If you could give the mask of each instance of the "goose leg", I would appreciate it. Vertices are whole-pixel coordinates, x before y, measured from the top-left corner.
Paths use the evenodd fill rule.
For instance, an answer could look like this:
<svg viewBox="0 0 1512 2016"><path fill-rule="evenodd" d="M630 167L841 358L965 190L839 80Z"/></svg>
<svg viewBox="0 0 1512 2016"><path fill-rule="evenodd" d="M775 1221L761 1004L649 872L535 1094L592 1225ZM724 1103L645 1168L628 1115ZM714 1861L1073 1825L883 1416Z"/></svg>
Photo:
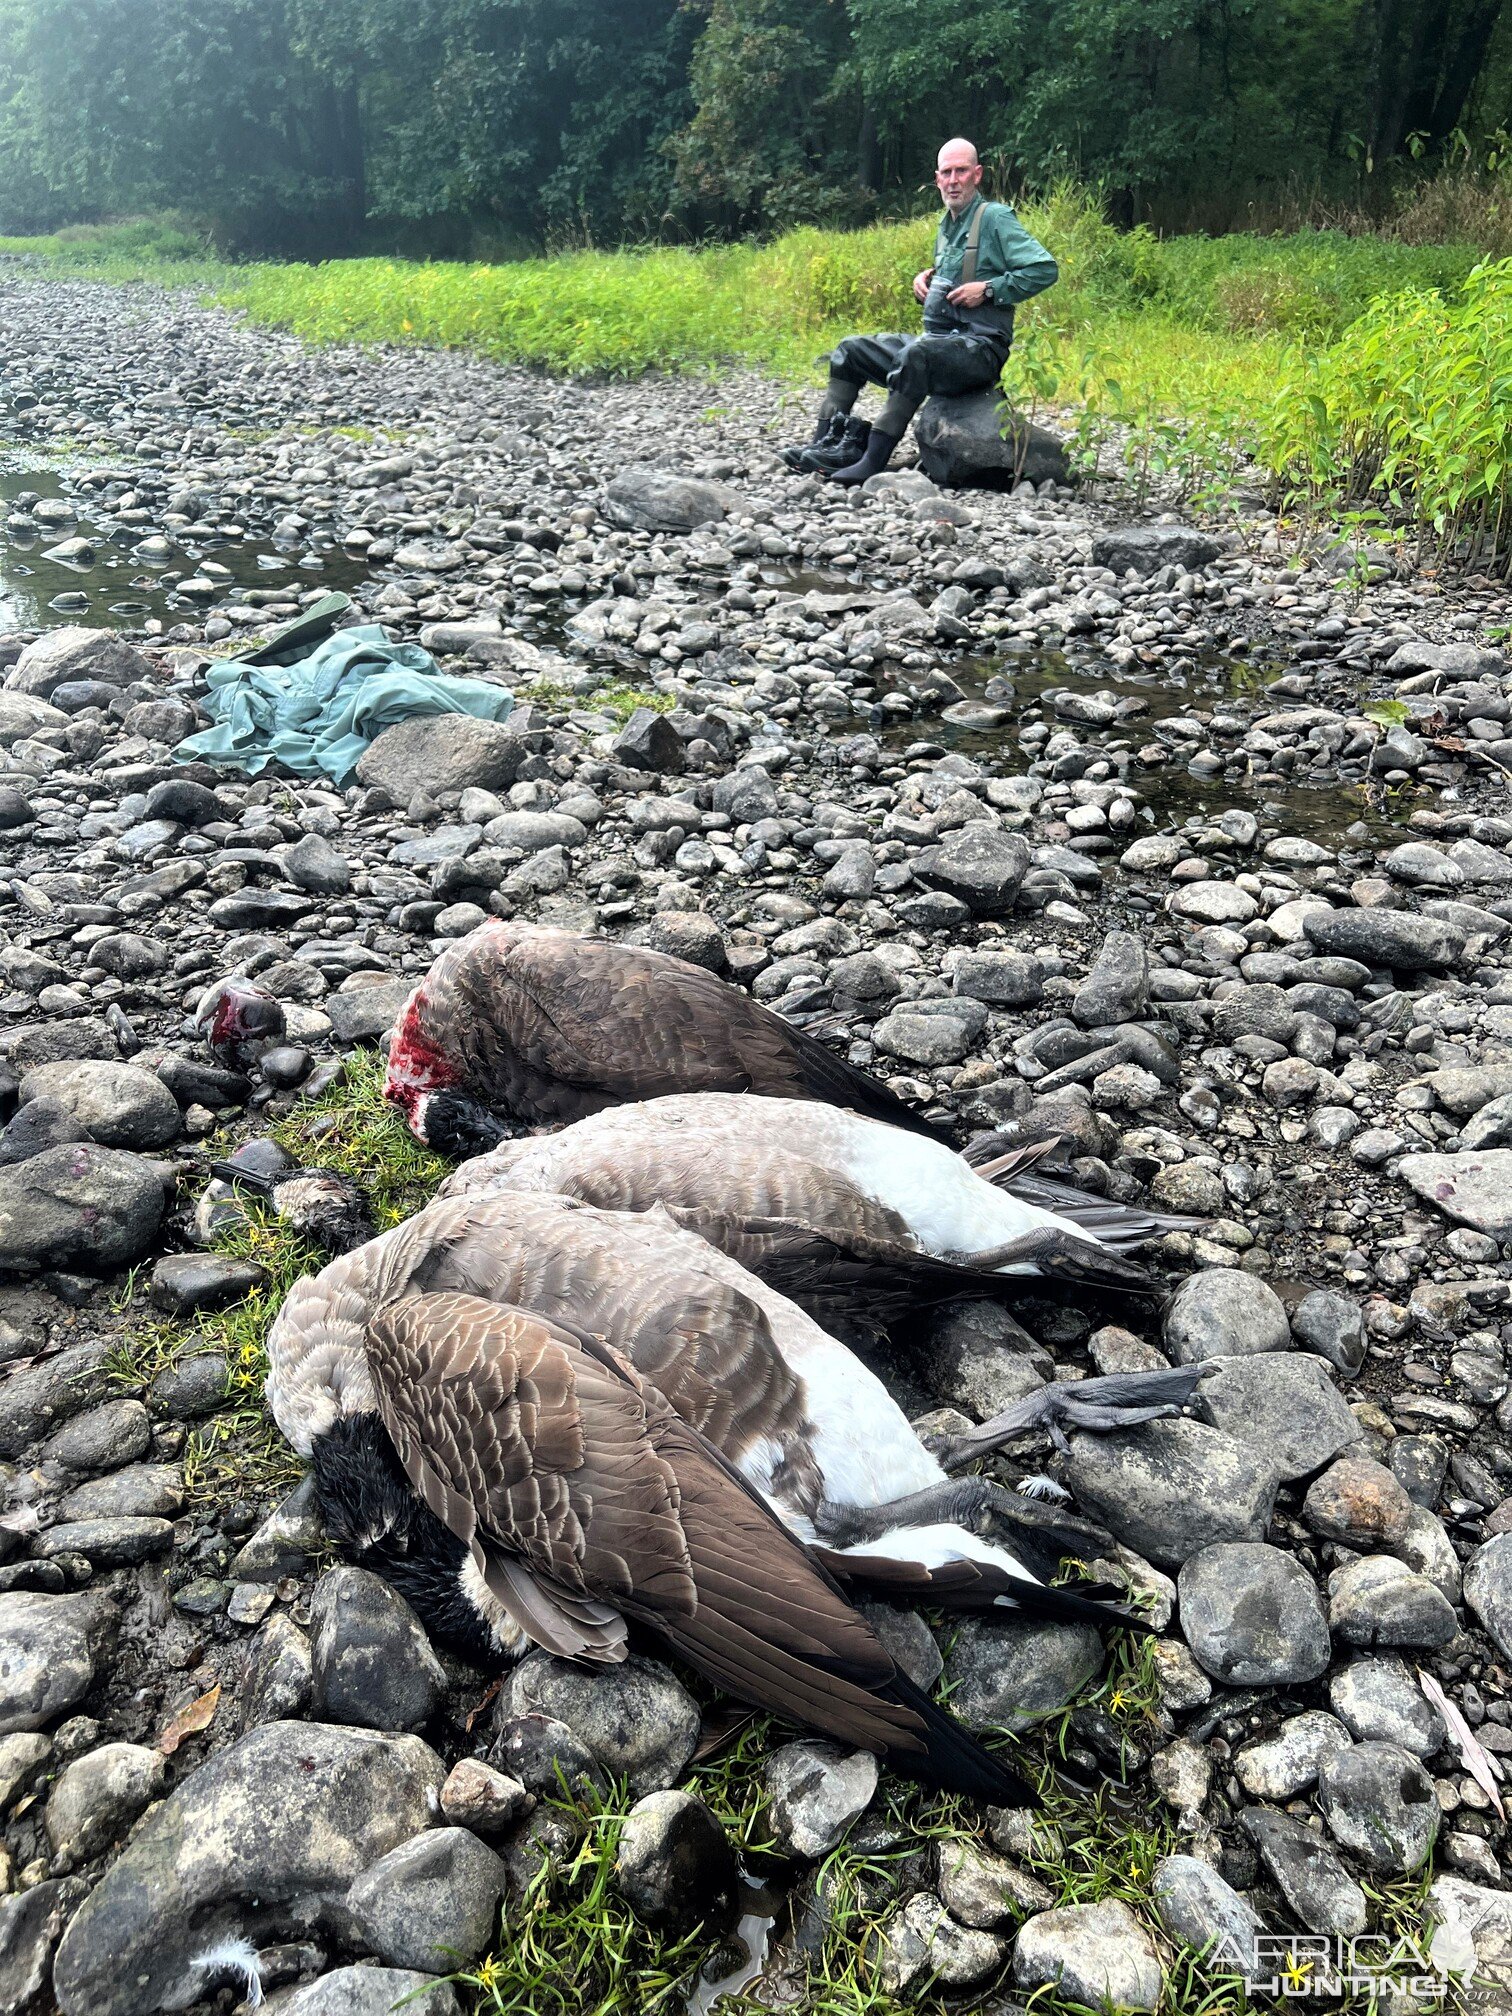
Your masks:
<svg viewBox="0 0 1512 2016"><path fill-rule="evenodd" d="M1087 1285L1149 1291L1149 1277L1145 1270L1088 1241L1050 1225L1036 1229L996 1247L962 1256L965 1265L998 1271L1025 1266L1046 1277Z"/></svg>
<svg viewBox="0 0 1512 2016"><path fill-rule="evenodd" d="M1074 1382L1057 1382L1037 1390L989 1421L963 1433L928 1437L925 1444L943 1467L949 1470L992 1453L1023 1434L1045 1428L1059 1448L1067 1448L1066 1426L1105 1433L1178 1414L1212 1366L1205 1362L1146 1373L1105 1375Z"/></svg>
<svg viewBox="0 0 1512 2016"><path fill-rule="evenodd" d="M824 1499L813 1516L817 1539L835 1550L875 1541L901 1529L939 1524L953 1524L1004 1547L1044 1580L1055 1574L1066 1556L1086 1558L1111 1550L1112 1537L1101 1527L1053 1505L1022 1497L984 1477L949 1479L902 1498L876 1506L843 1506Z"/></svg>
<svg viewBox="0 0 1512 2016"><path fill-rule="evenodd" d="M1007 1495L985 1478L945 1479L925 1489L882 1504L867 1506L844 1505L824 1498L812 1516L817 1538L828 1547L841 1548L879 1539L884 1534L901 1528L953 1523L977 1532L994 1495Z"/></svg>

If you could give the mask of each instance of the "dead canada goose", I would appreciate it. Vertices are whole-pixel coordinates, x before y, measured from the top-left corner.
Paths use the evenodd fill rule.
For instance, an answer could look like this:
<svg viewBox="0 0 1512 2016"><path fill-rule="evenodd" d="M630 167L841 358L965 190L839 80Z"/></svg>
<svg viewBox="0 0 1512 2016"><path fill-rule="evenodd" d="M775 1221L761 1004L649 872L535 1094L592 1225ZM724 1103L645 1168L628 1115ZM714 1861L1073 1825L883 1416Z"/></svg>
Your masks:
<svg viewBox="0 0 1512 2016"><path fill-rule="evenodd" d="M1041 1615L1119 1622L1122 1614L1041 1584L1067 1552L1104 1551L1110 1543L1101 1530L978 1478L950 1479L871 1370L792 1303L658 1210L638 1215L605 1212L558 1196L503 1191L436 1203L293 1287L269 1333L268 1400L279 1426L296 1450L313 1456L323 1499L348 1432L344 1418L371 1416L376 1401L364 1338L381 1308L405 1295L451 1292L520 1308L601 1338L648 1379L803 1541L824 1547L828 1564L851 1580L911 1585L917 1593L975 1608L1000 1604ZM1178 1370L1141 1388L1144 1406L1120 1422L1170 1412L1189 1393L1196 1374ZM1071 1386L1071 1418L1099 1427L1099 1394ZM351 1528L347 1541L371 1549L378 1541ZM1016 1409L1013 1434L1039 1416ZM379 1558L402 1584L407 1570ZM993 1446L991 1423L975 1435Z"/></svg>
<svg viewBox="0 0 1512 2016"><path fill-rule="evenodd" d="M384 1094L403 1109L414 1134L440 1153L462 1158L484 1151L504 1137L507 1123L554 1127L619 1103L693 1091L753 1092L771 1097L823 1100L928 1136L939 1132L888 1089L738 989L701 968L657 952L522 924L489 922L444 950L411 997L397 1024L390 1052Z"/></svg>
<svg viewBox="0 0 1512 2016"><path fill-rule="evenodd" d="M366 1458L348 1443L344 1470L361 1481L349 1509L381 1524L389 1547L433 1577L465 1584L510 1632L514 1650L532 1641L587 1662L615 1663L626 1656L628 1624L649 1626L679 1655L730 1693L890 1759L911 1776L994 1803L1025 1804L1034 1798L1026 1784L911 1684L823 1568L699 1434L615 1353L584 1332L496 1302L454 1293L425 1293L370 1311L361 1326L364 1373L374 1409Z"/></svg>
<svg viewBox="0 0 1512 2016"><path fill-rule="evenodd" d="M457 1168L442 1185L440 1195L475 1195L496 1188L557 1192L612 1210L643 1211L655 1203L806 1306L884 1325L911 1307L957 1295L1008 1291L1008 1281L1028 1276L1112 1291L1153 1293L1150 1277L1114 1250L1195 1220L1158 1217L1042 1179L1041 1190L1069 1211L1023 1200L942 1144L842 1109L805 1101L774 1102L754 1096L700 1092L605 1109L553 1134L507 1142ZM1034 1158L1016 1152L1002 1159L1011 1178ZM1092 1224L1067 1215L1087 1206Z"/></svg>

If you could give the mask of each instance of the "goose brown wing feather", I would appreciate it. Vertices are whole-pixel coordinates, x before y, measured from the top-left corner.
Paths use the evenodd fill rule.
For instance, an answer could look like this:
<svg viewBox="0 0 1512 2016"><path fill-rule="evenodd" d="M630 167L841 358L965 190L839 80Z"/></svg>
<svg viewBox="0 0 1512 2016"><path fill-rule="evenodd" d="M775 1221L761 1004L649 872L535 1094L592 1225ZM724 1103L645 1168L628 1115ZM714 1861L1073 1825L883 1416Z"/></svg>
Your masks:
<svg viewBox="0 0 1512 2016"><path fill-rule="evenodd" d="M466 938L427 982L429 1029L442 1052L463 1065L463 1077L480 1102L534 1124L569 1121L618 1103L692 1091L754 1092L773 1097L820 1099L941 1139L938 1131L883 1085L708 970L651 950L530 927L495 925Z"/></svg>
<svg viewBox="0 0 1512 2016"><path fill-rule="evenodd" d="M623 1222L531 1193L499 1193L450 1208L431 1206L434 1235L428 1253L414 1264L410 1285L429 1291L453 1290L530 1309L545 1319L607 1337L663 1393L678 1414L736 1460L759 1441L782 1448L797 1475L805 1467L806 1399L801 1382L781 1354L762 1308L739 1288L689 1264L687 1255L661 1253L645 1226L627 1236ZM631 1243L636 1265L625 1265Z"/></svg>
<svg viewBox="0 0 1512 2016"><path fill-rule="evenodd" d="M459 1539L521 1558L539 1584L578 1596L598 1596L658 1630L675 1650L737 1695L867 1747L923 1752L923 1726L914 1709L881 1697L897 1678L893 1660L822 1568L704 1440L675 1415L663 1397L594 1339L464 1295L414 1296L379 1313L369 1331L380 1409L408 1477Z"/></svg>

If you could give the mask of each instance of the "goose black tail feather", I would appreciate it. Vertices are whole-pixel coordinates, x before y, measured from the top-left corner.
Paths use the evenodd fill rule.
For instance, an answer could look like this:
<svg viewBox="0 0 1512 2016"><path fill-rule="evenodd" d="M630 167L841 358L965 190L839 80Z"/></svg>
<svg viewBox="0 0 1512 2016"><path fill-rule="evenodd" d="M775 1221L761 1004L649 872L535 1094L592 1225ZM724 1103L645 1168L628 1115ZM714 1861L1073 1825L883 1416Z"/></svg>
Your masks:
<svg viewBox="0 0 1512 2016"><path fill-rule="evenodd" d="M1052 1622L1089 1624L1098 1629L1119 1628L1141 1636L1153 1635L1152 1627L1144 1620L1108 1602L1075 1591L1016 1576L990 1563L969 1559L928 1567L911 1561L814 1548L829 1571L855 1589L908 1602L931 1604L949 1613L988 1611L999 1607L1003 1597L1024 1615Z"/></svg>
<svg viewBox="0 0 1512 2016"><path fill-rule="evenodd" d="M790 1033L799 1074L806 1095L815 1100L841 1107L951 1145L949 1127L937 1124L906 1103L883 1082L852 1065L814 1037L796 1028Z"/></svg>
<svg viewBox="0 0 1512 2016"><path fill-rule="evenodd" d="M1002 1758L987 1750L977 1738L899 1671L885 1691L887 1697L912 1711L922 1726L923 1751L894 1750L887 1760L893 1768L926 1784L994 1806L1019 1807L1038 1806L1038 1793Z"/></svg>

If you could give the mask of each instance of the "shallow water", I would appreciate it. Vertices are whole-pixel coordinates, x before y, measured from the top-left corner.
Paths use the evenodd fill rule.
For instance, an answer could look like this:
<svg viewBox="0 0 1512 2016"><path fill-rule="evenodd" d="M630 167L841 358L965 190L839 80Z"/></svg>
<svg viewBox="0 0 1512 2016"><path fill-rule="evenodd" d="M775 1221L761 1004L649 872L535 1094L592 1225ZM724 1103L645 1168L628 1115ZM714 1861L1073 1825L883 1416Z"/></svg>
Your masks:
<svg viewBox="0 0 1512 2016"><path fill-rule="evenodd" d="M93 494L70 489L70 466L13 448L0 448L0 629L44 629L72 623L119 629L138 629L154 618L166 624L198 619L219 601L241 601L237 589L276 594L269 621L294 612L302 595L309 590L351 589L367 578L368 569L333 541L316 537L299 546L286 546L255 534L233 540L188 528L167 536L172 550L168 557L143 559L132 550L157 530L152 526L100 529L90 507ZM75 523L26 525L13 522L17 500L30 494L70 502L79 515ZM93 538L97 551L91 564L81 565L45 558L46 551L77 535ZM178 584L194 578L206 561L227 572L215 579L214 595L183 595Z"/></svg>
<svg viewBox="0 0 1512 2016"><path fill-rule="evenodd" d="M947 721L935 710L892 722L880 732L885 747L901 752L921 743L1018 770L1036 751L1018 747L1022 729L1032 724L1071 729L1088 748L1146 743L1159 720L1220 711L1225 703L1256 699L1284 667L1274 660L1212 651L1190 654L1162 665L1125 669L1090 654L1070 655L1060 649L1047 648L1021 653L938 661L969 700L1003 708L1010 718L991 727ZM1258 782L1248 775L1204 773L1184 765L1178 750L1164 766L1130 768L1128 779L1162 825L1238 807L1287 833L1335 846L1346 827L1361 821L1375 834L1392 836L1404 816L1400 804L1389 810L1371 801L1361 787L1350 783ZM1063 689L1086 695L1108 693L1120 702L1138 702L1140 710L1099 727L1059 716L1047 696Z"/></svg>

